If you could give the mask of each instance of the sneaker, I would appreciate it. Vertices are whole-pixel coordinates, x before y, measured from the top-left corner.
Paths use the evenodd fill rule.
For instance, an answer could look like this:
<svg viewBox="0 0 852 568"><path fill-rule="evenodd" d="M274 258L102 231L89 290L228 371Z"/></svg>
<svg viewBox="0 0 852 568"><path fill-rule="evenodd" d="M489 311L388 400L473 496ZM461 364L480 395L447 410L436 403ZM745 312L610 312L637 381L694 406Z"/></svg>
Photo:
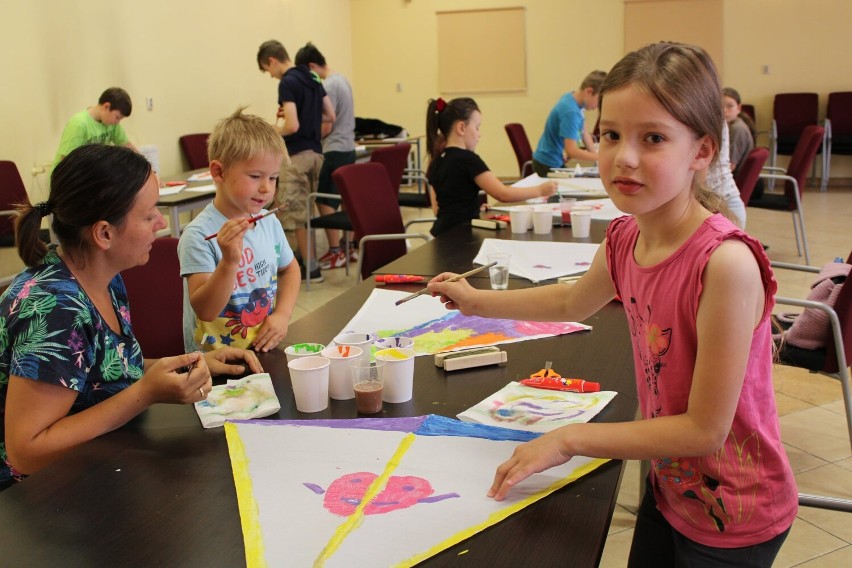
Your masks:
<svg viewBox="0 0 852 568"><path fill-rule="evenodd" d="M355 264L357 264L359 255L358 254L358 250L354 248L350 248L349 251L349 262Z"/></svg>
<svg viewBox="0 0 852 568"><path fill-rule="evenodd" d="M310 271L310 283L320 283L324 281L320 268L315 269ZM306 281L306 270L304 265L300 265L301 273L301 277L302 281Z"/></svg>
<svg viewBox="0 0 852 568"><path fill-rule="evenodd" d="M318 260L318 263L321 270L329 270L344 267L346 263L346 255L344 251L340 250L336 252L329 251Z"/></svg>

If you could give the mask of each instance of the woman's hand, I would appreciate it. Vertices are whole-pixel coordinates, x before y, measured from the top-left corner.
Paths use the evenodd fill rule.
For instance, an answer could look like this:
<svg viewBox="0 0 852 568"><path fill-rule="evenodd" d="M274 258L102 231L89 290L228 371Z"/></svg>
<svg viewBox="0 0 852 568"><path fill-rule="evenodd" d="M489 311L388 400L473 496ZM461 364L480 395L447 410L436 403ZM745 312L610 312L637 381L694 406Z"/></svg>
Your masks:
<svg viewBox="0 0 852 568"><path fill-rule="evenodd" d="M536 439L516 447L511 458L498 467L493 483L487 494L487 496L499 501L504 499L510 489L531 475L565 463L573 457L565 451L564 437L568 435L565 426L548 433Z"/></svg>
<svg viewBox="0 0 852 568"><path fill-rule="evenodd" d="M145 394L148 404L159 403L176 403L185 404L194 403L204 399L212 388L210 371L204 356L197 352L159 359L147 370L139 381L139 385Z"/></svg>
<svg viewBox="0 0 852 568"><path fill-rule="evenodd" d="M252 373L262 373L263 369L255 353L248 350L228 347L227 347L204 353L204 358L212 375L243 375L246 371L246 365ZM241 361L245 364L233 364L234 361Z"/></svg>

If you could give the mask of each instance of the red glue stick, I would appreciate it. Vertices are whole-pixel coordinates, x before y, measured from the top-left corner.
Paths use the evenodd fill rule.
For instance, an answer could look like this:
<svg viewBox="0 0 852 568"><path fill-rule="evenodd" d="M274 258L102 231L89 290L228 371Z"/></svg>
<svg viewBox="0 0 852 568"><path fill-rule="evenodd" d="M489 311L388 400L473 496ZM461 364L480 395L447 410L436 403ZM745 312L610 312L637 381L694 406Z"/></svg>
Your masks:
<svg viewBox="0 0 852 568"><path fill-rule="evenodd" d="M414 283L421 282L425 279L424 276L400 274L389 274L385 275L375 275L375 281L379 283L392 284Z"/></svg>
<svg viewBox="0 0 852 568"><path fill-rule="evenodd" d="M600 392L600 383L573 378L565 378L557 376L547 377L539 376L521 380L520 384L537 388L561 391L585 393L596 392Z"/></svg>

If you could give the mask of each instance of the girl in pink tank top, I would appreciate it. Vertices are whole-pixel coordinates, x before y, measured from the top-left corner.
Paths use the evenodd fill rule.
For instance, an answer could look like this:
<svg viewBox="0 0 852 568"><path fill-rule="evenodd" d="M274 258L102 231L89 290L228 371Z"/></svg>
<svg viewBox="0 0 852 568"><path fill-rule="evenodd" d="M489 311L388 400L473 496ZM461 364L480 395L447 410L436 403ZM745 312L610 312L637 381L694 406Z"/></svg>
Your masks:
<svg viewBox="0 0 852 568"><path fill-rule="evenodd" d="M629 565L771 566L797 513L797 489L781 440L771 375L773 353L769 321L776 285L762 247L723 216L725 205L698 180L715 158L720 145L723 118L719 83L712 60L700 47L660 42L628 54L610 71L601 89L600 176L614 204L628 216L613 221L589 271L575 283L500 292L473 289L466 281L449 282L450 273L437 276L428 286L449 308L480 316L546 321L583 321L618 295L623 300L632 340L638 394L643 420L625 423L589 423L568 425L518 447L510 459L499 467L488 495L499 500L524 478L569 460L574 455L620 459L645 459L653 463L646 494L637 519Z"/></svg>

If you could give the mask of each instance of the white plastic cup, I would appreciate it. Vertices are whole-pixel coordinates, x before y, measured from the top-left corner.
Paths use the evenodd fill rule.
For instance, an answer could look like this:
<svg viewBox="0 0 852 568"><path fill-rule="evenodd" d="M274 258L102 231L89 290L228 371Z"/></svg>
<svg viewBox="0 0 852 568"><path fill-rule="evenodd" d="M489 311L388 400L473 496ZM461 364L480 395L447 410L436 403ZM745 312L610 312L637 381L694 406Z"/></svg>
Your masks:
<svg viewBox="0 0 852 568"><path fill-rule="evenodd" d="M350 365L351 359L356 359L361 357L363 353L362 349L356 346L345 345L327 346L320 354L330 360L329 373L329 385L328 389L330 398L337 400L349 400L355 397L352 380Z"/></svg>
<svg viewBox="0 0 852 568"><path fill-rule="evenodd" d="M367 362L370 362L372 351L372 345L375 340L375 335L367 333L344 332L334 338L333 343L336 345L347 345L359 347L362 351L361 358Z"/></svg>
<svg viewBox="0 0 852 568"><path fill-rule="evenodd" d="M537 206L533 213L533 230L535 234L548 234L552 232L553 222L553 207L549 205L542 206Z"/></svg>
<svg viewBox="0 0 852 568"><path fill-rule="evenodd" d="M572 209L571 213L572 235L576 238L587 238L590 234L590 230L592 210L588 207L576 206Z"/></svg>
<svg viewBox="0 0 852 568"><path fill-rule="evenodd" d="M508 288L510 272L510 254L501 252L493 252L487 254L487 261L490 265L493 261L498 263L494 266L489 268L489 273L491 288L495 290L504 290Z"/></svg>
<svg viewBox="0 0 852 568"><path fill-rule="evenodd" d="M297 410L304 413L318 412L327 409L329 402L329 374L330 360L320 356L309 356L293 359L288 365Z"/></svg>
<svg viewBox="0 0 852 568"><path fill-rule="evenodd" d="M285 349L285 353L288 364L293 360L297 358L311 356L318 356L325 347L325 344L315 343L301 343L297 344L291 345Z"/></svg>
<svg viewBox="0 0 852 568"><path fill-rule="evenodd" d="M375 357L377 361L384 361L382 401L390 403L402 403L411 400L413 393L413 379L415 358L416 354L414 350L405 348L391 348L376 352Z"/></svg>
<svg viewBox="0 0 852 568"><path fill-rule="evenodd" d="M392 348L413 348L415 342L413 338L402 336L395 336L376 339L374 344L376 349L380 350Z"/></svg>
<svg viewBox="0 0 852 568"><path fill-rule="evenodd" d="M532 221L532 209L526 206L520 206L510 209L510 221L511 231L514 233L525 233L530 228Z"/></svg>

